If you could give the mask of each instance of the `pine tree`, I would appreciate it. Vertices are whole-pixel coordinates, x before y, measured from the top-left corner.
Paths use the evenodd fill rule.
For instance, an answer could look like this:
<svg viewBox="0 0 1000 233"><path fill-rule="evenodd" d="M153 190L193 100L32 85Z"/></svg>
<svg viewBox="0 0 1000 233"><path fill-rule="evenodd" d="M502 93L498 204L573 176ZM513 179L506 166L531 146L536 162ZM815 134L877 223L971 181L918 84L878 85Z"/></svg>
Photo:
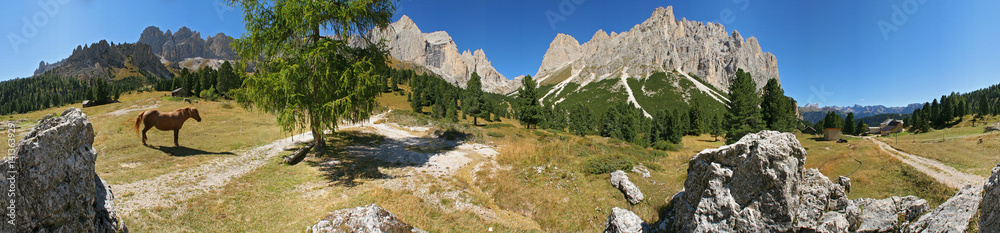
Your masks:
<svg viewBox="0 0 1000 233"><path fill-rule="evenodd" d="M727 143L734 143L748 133L754 133L763 129L766 125L762 118L759 106L761 102L754 82L750 74L745 72L741 68L736 72L736 77L729 89L730 97L730 102L726 116L727 128Z"/></svg>
<svg viewBox="0 0 1000 233"><path fill-rule="evenodd" d="M841 123L842 119L839 115L832 111L829 111L823 121L824 122L823 129L834 128L841 128Z"/></svg>
<svg viewBox="0 0 1000 233"><path fill-rule="evenodd" d="M869 127L866 123L858 122L854 132L854 134L859 136L867 132L868 132L868 127Z"/></svg>
<svg viewBox="0 0 1000 233"><path fill-rule="evenodd" d="M795 107L793 101L788 97L784 95L784 92L776 79L769 79L763 90L763 94L761 106L761 110L762 116L767 125L767 129L785 132L791 132L795 116Z"/></svg>
<svg viewBox="0 0 1000 233"><path fill-rule="evenodd" d="M591 127L593 119L593 112L587 107L581 103L577 103L577 104L571 107L569 117L570 117L569 128L570 132L580 136L584 136L591 131Z"/></svg>
<svg viewBox="0 0 1000 233"><path fill-rule="evenodd" d="M703 125L703 117L701 107L698 100L692 100L692 105L690 108L688 113L689 125L690 126L687 134L697 136L702 134L704 126Z"/></svg>
<svg viewBox="0 0 1000 233"><path fill-rule="evenodd" d="M845 122L841 130L843 134L848 135L855 135L855 129L856 131L854 116L853 112L849 112L845 120Z"/></svg>
<svg viewBox="0 0 1000 233"><path fill-rule="evenodd" d="M517 97L517 106L516 117L519 122L527 128L531 128L532 125L538 124L541 119L541 108L536 91L536 84L529 74L522 79L522 87L518 90Z"/></svg>

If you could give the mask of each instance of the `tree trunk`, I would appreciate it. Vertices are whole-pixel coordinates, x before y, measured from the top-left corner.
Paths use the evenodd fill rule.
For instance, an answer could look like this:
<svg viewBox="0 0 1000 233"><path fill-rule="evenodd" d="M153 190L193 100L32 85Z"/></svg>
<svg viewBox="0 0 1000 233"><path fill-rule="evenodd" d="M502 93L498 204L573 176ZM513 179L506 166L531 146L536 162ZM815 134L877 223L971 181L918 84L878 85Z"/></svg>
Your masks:
<svg viewBox="0 0 1000 233"><path fill-rule="evenodd" d="M474 126L478 126L477 119L478 118L474 116Z"/></svg>
<svg viewBox="0 0 1000 233"><path fill-rule="evenodd" d="M326 147L324 137L322 130L321 125L317 117L310 111L310 125L311 131L314 137L314 149L318 156L323 154Z"/></svg>

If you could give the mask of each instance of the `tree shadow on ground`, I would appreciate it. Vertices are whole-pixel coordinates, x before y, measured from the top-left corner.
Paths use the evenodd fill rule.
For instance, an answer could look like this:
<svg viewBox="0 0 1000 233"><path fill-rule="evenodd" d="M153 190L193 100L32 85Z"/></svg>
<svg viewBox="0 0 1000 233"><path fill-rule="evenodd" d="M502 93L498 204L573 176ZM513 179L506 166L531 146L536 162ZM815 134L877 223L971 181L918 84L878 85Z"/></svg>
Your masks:
<svg viewBox="0 0 1000 233"><path fill-rule="evenodd" d="M317 167L323 175L331 184L347 187L352 187L362 184L367 180L388 179L397 178L381 172L380 168L418 167L426 165L434 154L446 152L454 149L459 143L453 140L447 140L446 138L462 139L469 138L468 134L445 131L440 134L439 138L428 138L424 137L416 138L394 139L371 133L352 131L347 132L335 132L327 137L327 151L322 155L303 161L310 166Z"/></svg>
<svg viewBox="0 0 1000 233"><path fill-rule="evenodd" d="M231 152L211 152L198 149L190 148L182 146L173 147L157 146L151 146L147 145L147 147L159 150L164 153L171 156L180 157L184 157L196 155L214 155L219 154L236 155Z"/></svg>

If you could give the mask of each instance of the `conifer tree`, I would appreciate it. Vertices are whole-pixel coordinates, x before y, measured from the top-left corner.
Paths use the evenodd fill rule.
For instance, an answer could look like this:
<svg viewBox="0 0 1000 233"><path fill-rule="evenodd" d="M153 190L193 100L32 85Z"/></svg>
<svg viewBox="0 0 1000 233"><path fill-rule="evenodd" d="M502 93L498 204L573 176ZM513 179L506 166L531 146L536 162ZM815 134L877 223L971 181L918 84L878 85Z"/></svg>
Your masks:
<svg viewBox="0 0 1000 233"><path fill-rule="evenodd" d="M754 133L763 129L766 125L762 118L760 108L760 99L756 89L756 85L752 79L750 74L745 72L741 68L736 72L736 77L729 89L730 97L730 102L726 116L727 128L727 143L734 143L748 133Z"/></svg>

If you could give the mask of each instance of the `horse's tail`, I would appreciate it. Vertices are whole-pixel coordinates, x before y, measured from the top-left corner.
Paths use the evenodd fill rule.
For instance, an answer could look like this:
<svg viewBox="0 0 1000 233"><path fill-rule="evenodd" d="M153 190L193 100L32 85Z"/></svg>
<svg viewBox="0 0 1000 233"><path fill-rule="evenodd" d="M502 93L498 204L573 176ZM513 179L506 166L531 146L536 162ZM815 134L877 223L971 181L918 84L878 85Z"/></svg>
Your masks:
<svg viewBox="0 0 1000 233"><path fill-rule="evenodd" d="M142 123L144 119L145 111L141 112L140 112L136 119L134 130L136 132L137 136L141 139L141 135L139 134L140 126Z"/></svg>

